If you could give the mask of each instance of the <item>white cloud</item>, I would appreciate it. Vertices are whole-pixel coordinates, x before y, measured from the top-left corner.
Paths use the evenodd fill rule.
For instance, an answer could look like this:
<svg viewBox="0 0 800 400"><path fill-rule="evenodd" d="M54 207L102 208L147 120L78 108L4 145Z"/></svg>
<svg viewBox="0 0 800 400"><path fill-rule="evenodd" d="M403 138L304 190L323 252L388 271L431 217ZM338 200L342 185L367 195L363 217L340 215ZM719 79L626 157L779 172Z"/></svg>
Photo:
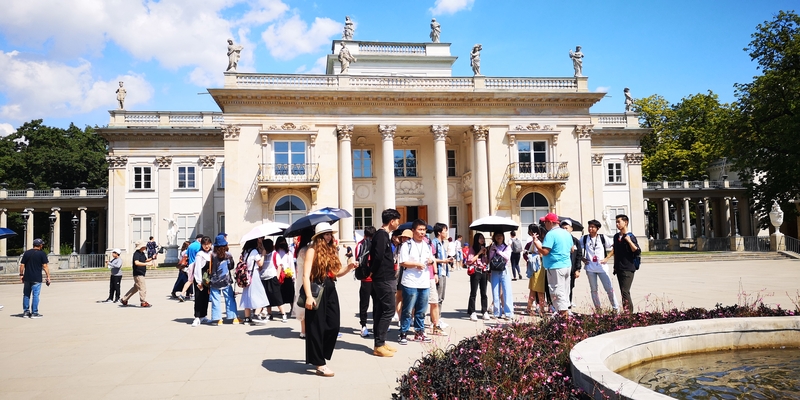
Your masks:
<svg viewBox="0 0 800 400"><path fill-rule="evenodd" d="M595 93L596 92L608 93L610 89L610 87L606 86L599 86L595 89Z"/></svg>
<svg viewBox="0 0 800 400"><path fill-rule="evenodd" d="M433 8L429 9L433 15L452 14L465 9L470 10L475 0L436 0Z"/></svg>
<svg viewBox="0 0 800 400"><path fill-rule="evenodd" d="M327 66L327 56L322 56L316 60L314 64L311 69L307 69L306 65L301 66L294 71L297 74L305 73L303 74L325 74Z"/></svg>
<svg viewBox="0 0 800 400"><path fill-rule="evenodd" d="M0 137L4 137L16 132L16 130L11 124L5 123L0 123Z"/></svg>
<svg viewBox="0 0 800 400"><path fill-rule="evenodd" d="M0 70L5 71L0 76L0 90L9 101L0 107L0 118L20 122L35 118L50 117L62 117L91 111L101 107L116 108L116 90L119 81L124 81L127 91L126 108L149 101L153 94L153 89L143 76L131 73L104 81L93 76L91 63L82 59L76 66L50 61L29 60L19 57L19 53L15 51L7 53L0 51Z"/></svg>
<svg viewBox="0 0 800 400"><path fill-rule="evenodd" d="M262 38L271 54L275 59L288 60L302 54L312 53L319 50L323 46L330 43L331 36L338 34L344 25L329 18L316 18L309 29L309 25L296 14L287 19L271 25L262 33Z"/></svg>
<svg viewBox="0 0 800 400"><path fill-rule="evenodd" d="M289 6L279 0L259 0L257 3L257 7L254 7L239 20L237 24L248 26L255 25L261 25L275 20L289 10Z"/></svg>

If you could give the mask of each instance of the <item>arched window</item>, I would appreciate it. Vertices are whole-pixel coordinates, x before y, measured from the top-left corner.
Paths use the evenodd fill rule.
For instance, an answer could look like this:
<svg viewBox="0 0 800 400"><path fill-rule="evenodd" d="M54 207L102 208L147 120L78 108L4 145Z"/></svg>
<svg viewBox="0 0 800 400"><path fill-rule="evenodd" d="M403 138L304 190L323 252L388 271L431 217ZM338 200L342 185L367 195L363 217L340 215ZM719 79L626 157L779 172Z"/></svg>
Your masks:
<svg viewBox="0 0 800 400"><path fill-rule="evenodd" d="M546 198L541 193L532 192L523 197L520 204L520 215L521 219L520 236L527 238L527 227L533 223L538 223L539 219L544 216L549 212L549 204Z"/></svg>
<svg viewBox="0 0 800 400"><path fill-rule="evenodd" d="M278 200L275 206L274 213L274 221L279 222L290 224L307 214L305 203L299 198L293 195L287 195Z"/></svg>

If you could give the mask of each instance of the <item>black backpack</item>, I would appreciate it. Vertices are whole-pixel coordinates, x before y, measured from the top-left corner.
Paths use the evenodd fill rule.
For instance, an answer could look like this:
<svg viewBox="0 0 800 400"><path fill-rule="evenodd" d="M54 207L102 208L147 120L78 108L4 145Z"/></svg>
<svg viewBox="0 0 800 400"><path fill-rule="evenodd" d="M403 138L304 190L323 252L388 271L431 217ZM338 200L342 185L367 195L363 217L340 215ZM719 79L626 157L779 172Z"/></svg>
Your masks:
<svg viewBox="0 0 800 400"><path fill-rule="evenodd" d="M356 261L357 266L354 272L355 278L359 280L363 280L367 278L371 275L370 258L371 238L366 238L362 240L356 250L358 257Z"/></svg>

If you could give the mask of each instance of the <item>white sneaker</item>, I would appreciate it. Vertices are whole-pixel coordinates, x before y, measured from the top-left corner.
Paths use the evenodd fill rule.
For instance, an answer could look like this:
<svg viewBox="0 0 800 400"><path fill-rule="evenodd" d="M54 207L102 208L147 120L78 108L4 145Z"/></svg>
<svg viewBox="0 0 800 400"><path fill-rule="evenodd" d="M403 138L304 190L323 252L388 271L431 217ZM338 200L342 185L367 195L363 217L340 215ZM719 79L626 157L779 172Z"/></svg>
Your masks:
<svg viewBox="0 0 800 400"><path fill-rule="evenodd" d="M199 318L195 318L192 323L191 325L192 327L196 327L200 325L201 324L201 320Z"/></svg>
<svg viewBox="0 0 800 400"><path fill-rule="evenodd" d="M438 323L438 327L442 329L445 329L449 327L449 324L446 323L440 319Z"/></svg>
<svg viewBox="0 0 800 400"><path fill-rule="evenodd" d="M361 330L361 336L364 337L364 338L369 337L369 329L365 326L363 326Z"/></svg>
<svg viewBox="0 0 800 400"><path fill-rule="evenodd" d="M470 320L473 321L477 321L478 319L477 313L475 312L473 312L470 316Z"/></svg>
<svg viewBox="0 0 800 400"><path fill-rule="evenodd" d="M289 322L288 321L286 314L282 314L282 318L281 322L285 323Z"/></svg>
<svg viewBox="0 0 800 400"><path fill-rule="evenodd" d="M399 322L399 315L396 313L395 313L391 321L391 322L395 323L393 322Z"/></svg>
<svg viewBox="0 0 800 400"><path fill-rule="evenodd" d="M489 320L491 319L491 315L487 312L485 312L483 316L484 321L485 320Z"/></svg>

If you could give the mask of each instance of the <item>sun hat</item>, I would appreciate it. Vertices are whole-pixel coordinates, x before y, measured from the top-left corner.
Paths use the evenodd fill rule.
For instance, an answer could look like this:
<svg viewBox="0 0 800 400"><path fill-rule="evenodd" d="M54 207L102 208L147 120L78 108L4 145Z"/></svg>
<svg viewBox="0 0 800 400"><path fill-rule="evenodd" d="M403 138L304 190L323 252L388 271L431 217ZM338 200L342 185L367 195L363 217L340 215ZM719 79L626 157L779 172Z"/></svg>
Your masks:
<svg viewBox="0 0 800 400"><path fill-rule="evenodd" d="M139 241L135 242L135 249L139 249L147 247L146 246L146 244L142 241Z"/></svg>
<svg viewBox="0 0 800 400"><path fill-rule="evenodd" d="M403 237L409 238L413 238L413 232L409 229L404 229L400 236Z"/></svg>
<svg viewBox="0 0 800 400"><path fill-rule="evenodd" d="M213 245L216 247L225 246L229 245L228 244L227 240L226 240L224 235L220 234L221 235L216 236L215 241Z"/></svg>
<svg viewBox="0 0 800 400"><path fill-rule="evenodd" d="M319 235L330 232L331 233L335 233L338 231L333 230L331 226L328 222L324 222L317 224L315 227L315 232L313 236L312 235L312 240L315 240Z"/></svg>
<svg viewBox="0 0 800 400"><path fill-rule="evenodd" d="M548 213L544 218L544 222L558 223L559 221L558 216L554 213Z"/></svg>
<svg viewBox="0 0 800 400"><path fill-rule="evenodd" d="M112 253L116 253L117 255L121 255L121 250L118 248L116 248L112 250Z"/></svg>

